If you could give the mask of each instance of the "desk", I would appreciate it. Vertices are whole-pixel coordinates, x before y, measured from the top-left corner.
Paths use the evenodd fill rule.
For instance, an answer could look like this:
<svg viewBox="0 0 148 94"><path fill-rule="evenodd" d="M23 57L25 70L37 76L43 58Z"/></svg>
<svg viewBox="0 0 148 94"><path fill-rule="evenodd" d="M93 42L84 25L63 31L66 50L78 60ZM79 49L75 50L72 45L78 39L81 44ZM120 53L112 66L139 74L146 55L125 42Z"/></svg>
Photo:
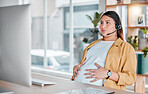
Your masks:
<svg viewBox="0 0 148 94"><path fill-rule="evenodd" d="M0 81L0 87L7 88L14 91L15 93L13 94L50 94L57 93L65 91L67 91L75 89L80 89L90 87L106 90L110 91L114 91L115 93L116 94L134 94L131 92L129 92L121 90L113 89L104 87L96 86L93 85L80 83L72 81L68 79L62 78L51 76L41 75L37 74L33 74L32 77L34 78L41 79L43 80L56 82L56 85L48 85L44 87L39 86L35 85L32 85L32 87L27 87L20 85L4 81Z"/></svg>

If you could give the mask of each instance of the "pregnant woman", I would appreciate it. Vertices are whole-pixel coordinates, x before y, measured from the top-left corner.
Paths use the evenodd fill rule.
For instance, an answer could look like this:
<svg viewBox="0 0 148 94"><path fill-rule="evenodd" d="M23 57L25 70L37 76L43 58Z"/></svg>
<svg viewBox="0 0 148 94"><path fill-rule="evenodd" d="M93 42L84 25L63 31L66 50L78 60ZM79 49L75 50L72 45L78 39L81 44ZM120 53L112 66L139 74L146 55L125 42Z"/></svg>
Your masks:
<svg viewBox="0 0 148 94"><path fill-rule="evenodd" d="M103 37L103 38L93 42L84 49L83 53L82 60L79 65L74 66L72 80L84 83L86 83L101 86L125 90L126 89L126 85L131 85L135 82L136 78L136 73L137 61L135 53L135 51L131 45L123 40L123 32L121 23L120 19L118 15L115 11L107 11L101 16L100 27L101 34Z"/></svg>

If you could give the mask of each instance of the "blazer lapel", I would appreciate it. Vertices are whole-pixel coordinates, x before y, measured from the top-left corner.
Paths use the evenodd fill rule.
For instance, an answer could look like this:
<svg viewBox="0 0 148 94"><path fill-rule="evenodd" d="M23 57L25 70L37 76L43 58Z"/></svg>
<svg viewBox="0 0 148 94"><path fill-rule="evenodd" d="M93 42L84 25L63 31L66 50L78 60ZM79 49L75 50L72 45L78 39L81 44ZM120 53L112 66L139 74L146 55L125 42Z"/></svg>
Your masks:
<svg viewBox="0 0 148 94"><path fill-rule="evenodd" d="M117 53L118 49L117 51L118 47L122 44L120 43L123 43L123 40L120 38L118 38L113 44L109 50L107 55L105 65L105 69L108 69L114 58L114 55Z"/></svg>

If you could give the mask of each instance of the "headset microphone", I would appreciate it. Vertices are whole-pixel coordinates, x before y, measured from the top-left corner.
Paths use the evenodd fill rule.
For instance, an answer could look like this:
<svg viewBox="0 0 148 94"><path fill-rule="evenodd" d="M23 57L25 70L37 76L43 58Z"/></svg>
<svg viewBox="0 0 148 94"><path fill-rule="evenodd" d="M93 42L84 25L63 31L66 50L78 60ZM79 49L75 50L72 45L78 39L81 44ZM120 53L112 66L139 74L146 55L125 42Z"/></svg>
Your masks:
<svg viewBox="0 0 148 94"><path fill-rule="evenodd" d="M116 30L112 32L107 34L108 35L110 35L117 31L117 28Z"/></svg>

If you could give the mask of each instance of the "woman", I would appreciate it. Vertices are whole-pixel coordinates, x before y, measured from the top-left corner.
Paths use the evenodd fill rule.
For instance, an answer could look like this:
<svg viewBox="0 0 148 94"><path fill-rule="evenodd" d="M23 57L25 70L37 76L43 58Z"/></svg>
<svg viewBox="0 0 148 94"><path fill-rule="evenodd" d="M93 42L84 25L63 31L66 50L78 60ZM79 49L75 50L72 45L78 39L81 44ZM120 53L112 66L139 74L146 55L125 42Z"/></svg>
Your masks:
<svg viewBox="0 0 148 94"><path fill-rule="evenodd" d="M119 89L125 90L126 89L126 85L131 85L135 82L136 78L136 73L137 61L135 53L135 51L131 45L123 40L123 32L120 19L118 15L115 11L107 11L102 15L100 23L100 30L102 34L103 38L93 42L88 46L84 49L81 63L73 67L73 75L72 80L78 81L79 82L92 84L100 86L102 86Z"/></svg>

